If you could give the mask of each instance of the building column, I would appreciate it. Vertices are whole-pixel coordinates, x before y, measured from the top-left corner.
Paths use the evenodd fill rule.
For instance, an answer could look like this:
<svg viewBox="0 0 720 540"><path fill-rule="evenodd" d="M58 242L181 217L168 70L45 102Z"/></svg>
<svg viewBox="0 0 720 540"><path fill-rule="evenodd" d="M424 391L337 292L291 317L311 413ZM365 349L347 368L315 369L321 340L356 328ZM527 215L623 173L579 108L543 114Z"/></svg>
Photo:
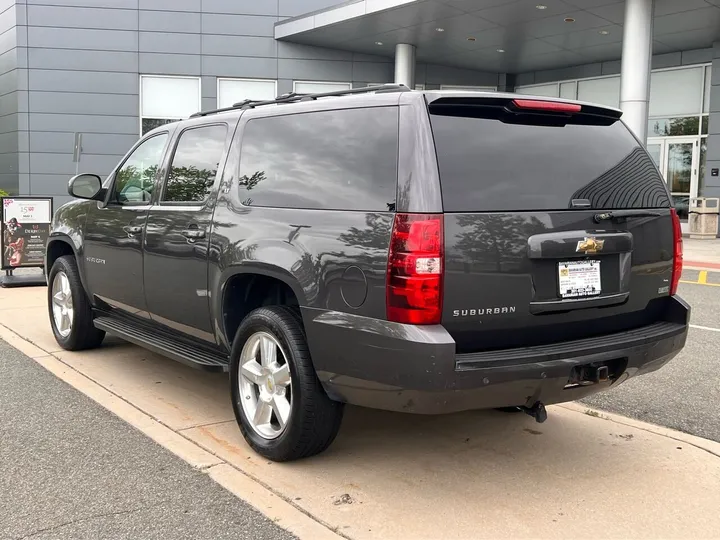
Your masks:
<svg viewBox="0 0 720 540"><path fill-rule="evenodd" d="M701 187L699 196L714 197L720 197L720 42L713 43L713 56L711 76L709 127L709 132L707 142L707 153L705 178L699 178Z"/></svg>
<svg viewBox="0 0 720 540"><path fill-rule="evenodd" d="M646 144L648 119L652 54L653 14L654 10L653 0L626 0L623 39L621 70L621 85L620 106L623 111L623 120L643 144Z"/></svg>
<svg viewBox="0 0 720 540"><path fill-rule="evenodd" d="M416 46L408 44L397 44L395 52L395 69L394 82L397 84L402 84L414 90L415 84L415 66Z"/></svg>

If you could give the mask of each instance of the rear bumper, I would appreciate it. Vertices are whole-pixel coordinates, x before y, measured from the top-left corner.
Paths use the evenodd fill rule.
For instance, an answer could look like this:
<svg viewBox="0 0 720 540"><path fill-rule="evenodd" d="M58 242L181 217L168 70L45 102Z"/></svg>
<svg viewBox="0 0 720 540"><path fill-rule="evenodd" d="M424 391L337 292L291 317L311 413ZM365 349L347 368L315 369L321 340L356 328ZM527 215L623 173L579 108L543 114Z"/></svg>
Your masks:
<svg viewBox="0 0 720 540"><path fill-rule="evenodd" d="M323 386L332 399L366 407L423 414L438 414L466 410L526 405L531 406L538 401L548 404L571 401L620 384L631 377L657 370L678 354L687 341L690 307L679 298L674 297L666 320L649 326L621 333L545 346L461 355L455 355L455 343L442 326L421 327L392 323L335 312L326 312L310 309L303 312L314 364ZM585 386L568 386L573 367L589 364L610 364L617 367L609 381Z"/></svg>

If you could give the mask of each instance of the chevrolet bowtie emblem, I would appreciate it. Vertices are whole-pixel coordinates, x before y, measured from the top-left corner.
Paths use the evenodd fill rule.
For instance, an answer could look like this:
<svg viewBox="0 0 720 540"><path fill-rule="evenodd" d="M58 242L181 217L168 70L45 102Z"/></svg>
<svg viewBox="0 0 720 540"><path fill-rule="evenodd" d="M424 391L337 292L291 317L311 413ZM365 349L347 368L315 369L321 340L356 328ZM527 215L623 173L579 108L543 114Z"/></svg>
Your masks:
<svg viewBox="0 0 720 540"><path fill-rule="evenodd" d="M576 252L579 252L587 254L593 254L603 250L604 244L604 240L599 240L593 237L587 237L577 243Z"/></svg>

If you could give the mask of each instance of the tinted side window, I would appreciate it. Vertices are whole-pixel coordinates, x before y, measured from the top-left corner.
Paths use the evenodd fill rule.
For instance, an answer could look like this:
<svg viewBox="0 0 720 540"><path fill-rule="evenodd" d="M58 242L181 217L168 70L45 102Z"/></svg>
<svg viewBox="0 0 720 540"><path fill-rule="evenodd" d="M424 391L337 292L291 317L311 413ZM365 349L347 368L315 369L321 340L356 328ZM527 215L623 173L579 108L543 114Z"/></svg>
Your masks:
<svg viewBox="0 0 720 540"><path fill-rule="evenodd" d="M152 137L141 143L130 155L116 173L110 202L120 204L140 204L150 202L155 184L155 179L163 154L168 135L166 132Z"/></svg>
<svg viewBox="0 0 720 540"><path fill-rule="evenodd" d="M189 129L181 134L169 169L167 181L162 200L168 202L200 202L204 201L212 189L223 153L225 145L227 130L226 125L214 125Z"/></svg>
<svg viewBox="0 0 720 540"><path fill-rule="evenodd" d="M244 205L300 208L372 211L386 211L396 198L398 128L398 111L396 107L384 107L315 112L250 120L245 127L242 141L239 186L240 198Z"/></svg>

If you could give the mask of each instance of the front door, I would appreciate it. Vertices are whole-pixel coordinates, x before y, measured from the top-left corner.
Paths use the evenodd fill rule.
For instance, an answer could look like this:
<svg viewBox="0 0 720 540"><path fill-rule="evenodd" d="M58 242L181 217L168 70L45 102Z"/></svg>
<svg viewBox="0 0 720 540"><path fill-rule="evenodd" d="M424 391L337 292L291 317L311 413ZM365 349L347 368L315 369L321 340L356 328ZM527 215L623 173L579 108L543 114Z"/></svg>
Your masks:
<svg viewBox="0 0 720 540"><path fill-rule="evenodd" d="M200 340L215 343L215 336L211 322L208 287L208 251L214 205L217 198L216 179L226 157L225 148L232 135L225 122L211 125L192 126L180 133L168 169L167 178L159 195L157 204L149 209L145 241L144 269L145 293L151 318L157 323Z"/></svg>
<svg viewBox="0 0 720 540"><path fill-rule="evenodd" d="M154 135L138 144L116 171L110 180L107 204L91 205L86 221L84 261L88 288L92 296L112 307L142 317L147 317L143 284L142 241L148 212L157 174L168 139L168 131Z"/></svg>
<svg viewBox="0 0 720 540"><path fill-rule="evenodd" d="M689 200L697 196L700 176L700 137L694 137L686 138L675 137L662 139L649 139L647 147L649 152L666 181L672 195L673 203L679 215L682 220L688 220Z"/></svg>

